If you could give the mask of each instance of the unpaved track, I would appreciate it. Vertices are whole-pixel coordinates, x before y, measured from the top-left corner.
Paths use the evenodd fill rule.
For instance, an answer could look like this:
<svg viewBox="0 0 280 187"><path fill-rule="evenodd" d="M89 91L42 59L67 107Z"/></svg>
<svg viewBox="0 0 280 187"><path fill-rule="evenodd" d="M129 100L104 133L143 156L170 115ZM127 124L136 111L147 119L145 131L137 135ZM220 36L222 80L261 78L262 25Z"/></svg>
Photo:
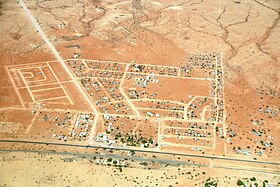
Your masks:
<svg viewBox="0 0 280 187"><path fill-rule="evenodd" d="M95 114L95 118L94 122L90 135L89 143L91 143L91 139L92 139L95 132L96 125L98 120L98 112L97 110L90 100L90 99L83 90L81 86L74 77L71 73L67 66L53 44L52 44L47 36L41 28L39 24L31 12L27 7L24 1L25 0L19 0L18 2L25 14L29 19L35 29L42 39L47 45L55 57L62 66L67 73L76 85L77 89L80 93L85 99L88 103L90 107L94 113Z"/></svg>

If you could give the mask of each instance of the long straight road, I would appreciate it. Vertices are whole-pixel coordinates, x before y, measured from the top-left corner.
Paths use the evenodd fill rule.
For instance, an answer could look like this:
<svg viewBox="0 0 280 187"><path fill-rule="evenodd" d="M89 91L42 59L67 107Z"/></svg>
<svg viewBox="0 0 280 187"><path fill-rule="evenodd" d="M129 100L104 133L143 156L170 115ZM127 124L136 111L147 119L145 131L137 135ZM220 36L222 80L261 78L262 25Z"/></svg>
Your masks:
<svg viewBox="0 0 280 187"><path fill-rule="evenodd" d="M280 166L280 162L276 162L262 161L245 159L235 158L225 157L206 155L200 155L183 153L169 152L163 151L159 151L148 149L141 149L126 147L107 146L105 145L94 145L96 146L77 144L59 143L51 142L33 141L15 140L11 140L7 139L5 140L0 140L0 143L10 143L29 144L48 145L59 146L72 147L87 148L104 149L117 150L128 151L132 151L146 153L160 154L165 155L184 156L196 158L201 158L217 160L223 160L241 162L250 163L263 164L267 164Z"/></svg>
<svg viewBox="0 0 280 187"><path fill-rule="evenodd" d="M109 154L105 156L107 158L131 160L141 162L152 162L163 163L172 166L184 165L202 167L206 168L209 167L213 168L231 170L245 172L267 174L274 175L278 175L280 174L276 171L277 172L266 170L268 171L261 171L257 168L241 168L224 165L218 165L202 164L198 164L190 162L167 159L151 158L136 157L132 157L114 154ZM60 152L49 151L29 150L21 150L15 149L17 150L0 150L0 154L2 152L10 152L15 153L13 152L34 153L44 154L55 155L61 155L75 157L94 159L94 157L103 157L103 155L97 154L82 153ZM177 170L177 167L173 168Z"/></svg>
<svg viewBox="0 0 280 187"><path fill-rule="evenodd" d="M140 114L136 107L134 105L128 97L124 91L122 87L124 81L126 77L127 72L129 68L130 64L127 64L123 75L122 80L121 80L119 89L122 94L125 98L128 103L137 116L140 116Z"/></svg>

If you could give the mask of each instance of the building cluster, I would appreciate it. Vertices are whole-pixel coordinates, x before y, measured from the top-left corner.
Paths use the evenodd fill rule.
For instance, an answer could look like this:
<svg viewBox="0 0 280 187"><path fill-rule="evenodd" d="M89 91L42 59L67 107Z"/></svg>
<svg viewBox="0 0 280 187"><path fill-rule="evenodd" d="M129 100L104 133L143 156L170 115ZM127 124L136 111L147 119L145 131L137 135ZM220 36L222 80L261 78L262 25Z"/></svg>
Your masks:
<svg viewBox="0 0 280 187"><path fill-rule="evenodd" d="M259 108L259 112L262 114L264 114L271 117L273 116L275 116L273 117L278 116L280 109L279 107L267 106L263 107L265 108Z"/></svg>
<svg viewBox="0 0 280 187"><path fill-rule="evenodd" d="M67 63L68 65L76 76L79 77L96 77L107 78L122 79L122 78L124 74L124 64L115 63L107 62L106 63L102 62L77 60L67 60Z"/></svg>
<svg viewBox="0 0 280 187"><path fill-rule="evenodd" d="M123 72L116 72L104 70L105 71L101 70L87 70L89 71L80 74L80 77L95 77L106 78L110 79L108 78L118 79L122 79L122 78L124 74Z"/></svg>
<svg viewBox="0 0 280 187"><path fill-rule="evenodd" d="M131 108L124 102L120 102L116 103L112 103L105 105L100 106L99 108L102 113L120 114L128 115L132 115L133 113Z"/></svg>
<svg viewBox="0 0 280 187"><path fill-rule="evenodd" d="M216 84L215 80L211 80L211 97L215 97L216 95Z"/></svg>
<svg viewBox="0 0 280 187"><path fill-rule="evenodd" d="M175 111L160 110L156 110L156 111L152 109L140 109L138 110L144 111L144 115L148 117L155 117L160 118L158 117L171 118L184 119L184 114L182 110L181 112Z"/></svg>
<svg viewBox="0 0 280 187"><path fill-rule="evenodd" d="M92 114L79 114L77 117L73 127L69 134L69 137L74 140L80 140L78 141L86 140L89 135L90 131L91 130L94 118L94 115Z"/></svg>
<svg viewBox="0 0 280 187"><path fill-rule="evenodd" d="M179 137L185 136L189 137L206 138L211 138L213 137L212 132L212 131L201 130L187 129L181 129L171 128L169 127L164 130L163 134L164 134L168 135L166 134L177 135Z"/></svg>
<svg viewBox="0 0 280 187"><path fill-rule="evenodd" d="M159 79L156 79L156 78L155 74L139 74L141 73L134 74L128 73L127 76L126 80L130 80L134 81L132 85L132 87L128 88L128 95L130 99L139 99L143 98L156 99L157 95L158 95L157 92L151 92L151 93L146 91L146 87L150 84L157 84L159 83Z"/></svg>
<svg viewBox="0 0 280 187"><path fill-rule="evenodd" d="M144 90L138 90L135 88L129 88L128 91L128 95L130 99L156 99L158 95L158 93L156 92L151 92L151 93Z"/></svg>
<svg viewBox="0 0 280 187"><path fill-rule="evenodd" d="M196 150L197 148L201 148L201 151L203 147L207 147L208 148L213 147L213 138L197 137L186 136L176 135L165 135L163 134L160 136L161 140L159 141L163 143L160 145L168 145L170 142L172 146L173 145L177 145L177 146L190 148L193 150ZM195 148L196 149L193 149L191 148ZM173 137L170 137L171 136Z"/></svg>
<svg viewBox="0 0 280 187"><path fill-rule="evenodd" d="M217 55L217 61L216 59L217 64L216 71L216 97L219 98L223 98L223 74L222 70L221 57L220 55Z"/></svg>
<svg viewBox="0 0 280 187"><path fill-rule="evenodd" d="M158 93L153 91L149 92L146 88L149 84L157 84L161 81L156 76L164 75L173 76L179 76L180 72L180 69L176 67L151 65L137 64L134 63L129 66L126 73L124 71L128 64L115 62L80 60L70 60L68 63L75 73L77 75L81 77L81 81L88 93L95 101L97 106L100 106L101 113L110 113L112 108L115 112L112 113L121 112L123 114L132 109L125 103L118 103L114 105L108 105L108 103L124 100L124 95L122 94L120 89L121 79L123 80L125 74L126 75L125 80L134 80L133 87L128 88L127 95L130 99L157 99ZM217 68L215 62L213 61L219 57L211 54L202 54L200 55L195 55L190 58L187 66L191 66L195 68L199 67L201 69L207 69L211 70L211 75L215 75L215 71L217 74L217 81L213 80L212 87L215 89L212 91L213 97L218 95L221 96L220 94L222 89L221 72ZM167 107L163 105L157 109L170 110L180 110L177 112L169 111L165 114L155 111L145 111L143 114L150 117L157 117L162 116L173 117L181 119L184 119L184 115L180 111L184 111L184 107L179 105L175 108ZM187 116L191 119L200 118L203 102L191 103ZM214 120L216 119L214 115L219 115L219 119L223 118L223 105L221 100L219 110L217 106L216 107L211 103L211 108L208 108L206 112L208 117L207 119ZM210 101L210 99L206 97L205 102ZM150 109L156 109L155 107ZM214 112L210 112L208 111L216 111Z"/></svg>
<svg viewBox="0 0 280 187"><path fill-rule="evenodd" d="M57 130L53 130L53 132L52 136L54 139L67 141L69 137L69 130L72 126L72 119L74 118L74 114L73 114L69 112L64 113L58 112L56 112L56 115L52 117L51 115L44 115L42 118L43 121L50 121L53 125L57 127Z"/></svg>
<svg viewBox="0 0 280 187"><path fill-rule="evenodd" d="M203 109L208 106L207 111L215 111L215 104L213 99L208 97L199 97L194 100L194 102L192 102L188 108L187 113L188 118L191 119L200 119L201 117L202 112L203 114ZM211 116L211 121L212 121L216 120L214 118L213 120L214 116ZM206 110L204 113L205 116L206 112ZM210 114L212 114L211 112Z"/></svg>
<svg viewBox="0 0 280 187"><path fill-rule="evenodd" d="M234 150L233 149L234 153L238 154L242 154L248 156L252 155L251 150L241 149L237 149L239 148L235 149Z"/></svg>
<svg viewBox="0 0 280 187"><path fill-rule="evenodd" d="M223 92L223 75L221 61L221 56L217 54L197 54L190 57L187 64L185 66L181 66L181 76L185 76L190 77L194 76L202 78L206 78L210 79L211 83L211 97L213 97L217 98L217 102L210 105L213 112L210 113L211 118L210 116L207 120L222 122L224 117L224 113ZM191 104L190 109L190 111L188 111L188 117L192 118L196 118L200 116L195 115L196 105L197 104Z"/></svg>
<svg viewBox="0 0 280 187"><path fill-rule="evenodd" d="M151 65L135 64L131 64L128 71L129 72L141 73L150 74L152 73L158 75L178 76L179 68L168 66L163 66Z"/></svg>
<svg viewBox="0 0 280 187"><path fill-rule="evenodd" d="M191 77L192 76L193 68L191 65L192 64L187 64L185 65L180 67L181 69L180 68L181 72L181 76L186 77Z"/></svg>
<svg viewBox="0 0 280 187"><path fill-rule="evenodd" d="M146 120L141 118L132 118L115 116L108 114L104 114L103 117L106 133L104 134L98 134L95 141L108 143L110 144L115 143L119 144L132 146L149 147L154 147L156 144L156 140L155 142L154 136L156 136L156 132L157 128L155 128L156 123L155 125L147 119ZM149 129L150 126L153 130L150 132L146 132L140 129ZM136 126L139 124L146 126L144 127L140 126Z"/></svg>
<svg viewBox="0 0 280 187"><path fill-rule="evenodd" d="M142 101L137 105L140 105L140 107L147 108L156 109L171 110L180 111L184 111L184 106L180 104L172 102L173 101L163 100L152 100L150 101Z"/></svg>
<svg viewBox="0 0 280 187"><path fill-rule="evenodd" d="M54 125L60 127L61 127L59 132L54 131L53 135L52 133L53 138L60 140L68 141L69 140L80 140L78 141L86 140L89 134L89 132L92 126L93 122L94 115L92 114L86 114L80 113L82 114L77 115L76 120L74 114L67 112L63 117L63 119L61 115L55 117L51 120ZM48 118L44 117L44 121Z"/></svg>
<svg viewBox="0 0 280 187"><path fill-rule="evenodd" d="M69 60L67 63L75 74L80 80L85 89L103 115L105 132L100 133L95 137L95 141L107 143L120 143L124 145L147 147L154 147L156 143L153 136L158 133L146 131L147 126L138 128L137 124L146 125L150 124L143 124L151 119L159 120L155 118L165 118L165 125L162 137L166 136L167 140L170 136L183 144L202 146L212 146L214 127L214 123L200 122L194 122L198 119L202 121L222 121L224 105L223 100L223 92L222 69L219 55L211 54L202 54L198 55L193 55L185 66L177 67L137 64L135 63L128 65L124 63L90 60ZM212 97L208 97L196 96L195 100L190 104L186 105L193 96L189 97L186 101L177 102L173 102L162 100L157 100L158 94L156 88L162 84L163 78L160 76L179 77L187 76L208 79L211 83L211 91ZM88 131L91 127L89 123L85 120L85 116L79 115L71 132L70 136L76 139L82 140L87 137ZM135 104L139 113L143 118L124 119L123 115L134 115L130 101L126 101L127 97ZM185 118L192 120L187 122ZM217 129L221 133L222 129ZM153 87L156 84L160 84Z"/></svg>
<svg viewBox="0 0 280 187"><path fill-rule="evenodd" d="M165 123L165 125L172 127L184 128L191 129L209 130L212 130L215 124L212 121L211 123L207 122L200 122L186 121L188 122L183 121L171 120L166 120Z"/></svg>
<svg viewBox="0 0 280 187"><path fill-rule="evenodd" d="M215 131L216 129L216 135L220 137L220 138L224 138L224 133L223 126L218 126L217 124Z"/></svg>
<svg viewBox="0 0 280 187"><path fill-rule="evenodd" d="M103 86L108 93L112 99L113 100L120 101L124 99L124 98L119 89L120 85L120 81L115 79L105 79L102 78L98 79L100 84L103 85Z"/></svg>
<svg viewBox="0 0 280 187"><path fill-rule="evenodd" d="M188 58L188 60L187 63L180 67L181 72L181 76L186 77L192 77L209 78L213 79L215 76L215 61L216 55L210 54L196 54Z"/></svg>
<svg viewBox="0 0 280 187"><path fill-rule="evenodd" d="M223 94L223 75L221 61L221 56L219 55L217 55L217 59L216 76L216 93L215 97L218 98L217 101L217 110L216 108L217 114L217 121L219 122L223 122L224 115L224 111Z"/></svg>
<svg viewBox="0 0 280 187"><path fill-rule="evenodd" d="M88 69L84 63L82 62L84 61L78 60L67 60L67 64L70 68L76 77L82 77L84 74L85 73L89 70Z"/></svg>
<svg viewBox="0 0 280 187"><path fill-rule="evenodd" d="M223 99L217 99L217 122L223 122L224 114L224 106Z"/></svg>
<svg viewBox="0 0 280 187"><path fill-rule="evenodd" d="M92 69L96 69L108 71L123 72L126 66L126 64L125 63L113 62L99 61L89 60L85 60L85 62L88 67L88 68Z"/></svg>
<svg viewBox="0 0 280 187"><path fill-rule="evenodd" d="M267 135L267 131L264 129L262 129L258 128L257 130L253 129L249 133L255 136L253 142L254 143L256 147L255 150L255 154L260 156L264 155L266 151L272 151L273 149L273 140L276 138L273 136L269 136Z"/></svg>
<svg viewBox="0 0 280 187"><path fill-rule="evenodd" d="M272 151L272 148L273 142L274 137L270 136L266 136L265 140L264 138L263 138L267 131L258 129L259 130L252 129L252 131L249 131L249 134L253 135L253 141L255 149L254 150L254 154L259 156L263 156L265 153L265 152L269 150ZM251 156L253 153L250 146L247 146L247 149L241 149L241 147L235 147L233 148L233 152L237 154L242 154L247 156ZM229 139L232 137L236 136L235 132L231 129L229 131L229 136L231 136L227 139Z"/></svg>
<svg viewBox="0 0 280 187"><path fill-rule="evenodd" d="M88 93L90 97L92 97L95 102L96 105L98 106L111 101L109 97L106 94L106 93L100 85L99 82L97 82L95 78L83 78L82 77L81 82L85 89Z"/></svg>
<svg viewBox="0 0 280 187"><path fill-rule="evenodd" d="M136 86L140 86L145 88L149 82L154 83L159 83L159 79L157 79L155 78L155 74L151 73L147 75L144 74L140 75L143 77L135 77L134 81L135 81L133 85Z"/></svg>
<svg viewBox="0 0 280 187"><path fill-rule="evenodd" d="M132 109L129 106L124 100L124 96L121 93L119 89L120 83L119 81L112 78L113 79L101 78L85 78L81 79L82 84L85 88L89 95L95 102L95 103L102 113L114 113L127 114L131 114Z"/></svg>
<svg viewBox="0 0 280 187"><path fill-rule="evenodd" d="M161 140L168 144L169 143L174 143L179 144L182 146L194 146L211 147L213 146L214 132L214 128L215 124L214 123L202 122L198 122L170 120L165 120L164 124L161 128L161 134L160 136ZM199 147L193 147L193 150L195 150Z"/></svg>
<svg viewBox="0 0 280 187"><path fill-rule="evenodd" d="M103 142L116 143L116 140L118 140L117 136L114 137L114 134L121 129L120 128L118 125L118 123L121 123L119 118L111 115L109 114L104 114L103 116L104 124L106 132L106 134L98 134L97 138L96 136L96 141L99 142Z"/></svg>
<svg viewBox="0 0 280 187"><path fill-rule="evenodd" d="M142 95L143 96L147 94L147 92L146 91L142 91L140 92L135 89L137 88L129 88L128 91L128 95L130 99L140 99Z"/></svg>

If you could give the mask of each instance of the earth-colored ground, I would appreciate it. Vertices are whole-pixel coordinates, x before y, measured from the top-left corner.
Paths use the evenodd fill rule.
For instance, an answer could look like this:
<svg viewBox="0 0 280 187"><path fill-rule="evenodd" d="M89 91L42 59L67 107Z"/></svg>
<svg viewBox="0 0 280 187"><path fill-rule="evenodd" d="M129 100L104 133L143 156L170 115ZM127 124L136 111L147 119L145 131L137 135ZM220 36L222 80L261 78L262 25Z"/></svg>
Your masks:
<svg viewBox="0 0 280 187"><path fill-rule="evenodd" d="M161 164L153 162L147 166L142 166L145 161L130 161L138 159L133 157L125 161L130 165L127 167L122 167L122 170L112 165L102 164L98 161L107 160L110 158L117 159L113 154L106 156L95 154L86 155L79 156L80 151L76 154L59 153L51 152L46 153L38 152L1 152L0 169L1 173L0 180L2 186L91 186L179 186L203 186L207 183L215 182L219 186L236 186L238 180L245 181L255 177L257 183L261 184L265 181L269 184L277 185L279 180L279 175L275 174L253 172L249 170L239 170L235 169L231 163L227 163L227 166L233 169L213 168L206 168L202 166L188 165L180 164L186 159L182 158L178 161L179 165L173 163L165 164ZM190 163L201 164L205 163L194 161L191 159ZM166 158L171 160L173 158Z"/></svg>
<svg viewBox="0 0 280 187"><path fill-rule="evenodd" d="M191 54L202 53L222 53L223 76L225 112L226 118L225 123L227 134L226 138L217 138L216 149L205 153L262 160L279 162L280 142L279 134L280 128L280 45L280 1L276 0L218 0L210 1L196 0L182 1L178 0L144 1L139 0L127 1L112 0L108 1L87 1L75 0L44 1L26 0L26 4L64 60L77 55L84 59L105 60L171 66L177 67L186 64L187 59ZM31 110L40 106L28 105L31 111L21 110L21 104L7 71L7 66L50 61L56 60L52 53L28 20L18 3L14 0L1 0L0 6L0 138L27 138L44 139L52 134L52 126L44 126L45 131L41 133L41 128L32 129L29 125L35 122L37 127L45 124L39 117L32 115ZM56 186L67 185L74 186L96 184L92 186L113 185L121 186L125 185L134 186L138 183L142 185L155 186L157 177L159 186L195 186L203 186L205 178L192 183L181 176L176 179L171 179L166 182L161 179L163 172L172 174L173 169L161 170L139 170L144 173L140 175L138 169L132 168L123 171L121 176L110 167L89 165L87 160L68 163L62 162L57 156L53 156L55 161L37 160L32 153L15 153L15 158L12 158L12 153L0 153L3 155L0 168L0 185L14 186L30 184L32 186ZM212 172L207 172L207 176L220 179L219 186L235 186L237 179L255 177L261 181L266 180L266 175L251 173L230 173L226 175L223 169L214 168ZM74 105L54 104L45 105L45 110L59 108L62 113L67 109L89 112L89 107L76 90L69 97L73 99ZM172 91L178 87L180 83L172 85L164 97L168 99L172 98ZM236 155L237 149L251 151L251 156ZM269 178L269 182L275 184L279 181L279 176ZM73 83L64 83L67 90L73 90ZM176 93L173 99L180 100L180 92ZM66 75L61 71L61 78L68 80ZM262 149L262 157L256 154ZM183 147L175 151L186 151ZM4 162L4 157L12 159ZM179 90L186 93L185 88ZM202 93L208 93L206 89ZM37 95L42 98L46 96ZM67 133L67 129L62 129Z"/></svg>

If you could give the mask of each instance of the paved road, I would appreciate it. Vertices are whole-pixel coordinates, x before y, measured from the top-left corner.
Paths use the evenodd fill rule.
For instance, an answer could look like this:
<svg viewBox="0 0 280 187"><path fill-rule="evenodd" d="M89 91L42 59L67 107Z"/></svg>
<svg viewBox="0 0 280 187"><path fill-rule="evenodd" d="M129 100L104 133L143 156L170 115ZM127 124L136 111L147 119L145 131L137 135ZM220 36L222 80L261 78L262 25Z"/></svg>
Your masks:
<svg viewBox="0 0 280 187"><path fill-rule="evenodd" d="M104 149L116 150L129 151L133 151L142 153L146 153L159 154L165 155L184 156L196 158L200 158L218 160L223 160L241 162L249 163L264 164L276 165L280 166L280 162L272 162L264 161L252 160L236 158L223 157L207 155L199 155L182 153L178 153L162 151L148 150L127 148L125 147L118 147L106 146L102 145L98 146L82 145L78 144L58 143L52 142L32 141L14 140L13 140L0 140L0 143L12 143L31 144L37 144L46 145L61 146L70 147L87 148Z"/></svg>
<svg viewBox="0 0 280 187"><path fill-rule="evenodd" d="M94 154L74 153L66 152L57 152L49 151L29 150L0 150L0 152L22 152L27 153L25 152L33 153L50 154L60 155L83 158L94 159L94 157L100 158L101 157L117 159L123 159L125 158L129 160L135 160L139 162L144 162L155 161L155 162L171 166L186 165L201 167L205 167L203 168L209 167L222 169L233 170L237 171L250 172L266 174L279 175L279 172L264 171L258 170L260 169L240 168L235 167L219 166L211 166L208 164L197 164L189 162L180 161L168 160L164 160L156 158L150 159L139 157L127 157L118 155L108 154L104 155ZM176 169L177 171L177 166Z"/></svg>
<svg viewBox="0 0 280 187"><path fill-rule="evenodd" d="M137 157L125 156L118 154L113 154L111 153L103 155L102 154L90 153L85 153L69 152L51 151L31 150L23 150L14 149L10 150L0 150L0 152L14 152L33 153L37 153L53 155L62 155L66 157L86 158L93 159L95 158L93 157L100 158L111 158L115 160L131 160L141 162L156 162L162 164L162 166L169 165L169 166L188 165L203 167L209 167L209 165L205 164L198 164L190 162L175 160L166 159L152 158Z"/></svg>

